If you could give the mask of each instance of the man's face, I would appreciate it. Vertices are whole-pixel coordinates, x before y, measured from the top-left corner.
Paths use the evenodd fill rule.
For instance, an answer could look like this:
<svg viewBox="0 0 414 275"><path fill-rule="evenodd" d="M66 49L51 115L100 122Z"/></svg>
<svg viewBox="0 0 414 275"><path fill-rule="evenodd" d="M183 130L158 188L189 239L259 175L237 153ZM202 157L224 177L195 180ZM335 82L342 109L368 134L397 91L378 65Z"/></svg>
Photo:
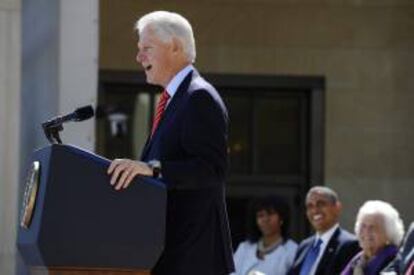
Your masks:
<svg viewBox="0 0 414 275"><path fill-rule="evenodd" d="M328 230L338 222L341 207L340 202L334 203L325 195L321 193L317 192L312 192L308 197L306 203L306 208L307 216L309 221L313 227L317 232L322 234Z"/></svg>
<svg viewBox="0 0 414 275"><path fill-rule="evenodd" d="M137 46L138 48L137 59L136 57L137 62L141 64L145 72L148 83L162 86L165 88L175 74L175 59L176 49L173 42L164 42L157 37L155 32L149 27L145 27L141 32Z"/></svg>

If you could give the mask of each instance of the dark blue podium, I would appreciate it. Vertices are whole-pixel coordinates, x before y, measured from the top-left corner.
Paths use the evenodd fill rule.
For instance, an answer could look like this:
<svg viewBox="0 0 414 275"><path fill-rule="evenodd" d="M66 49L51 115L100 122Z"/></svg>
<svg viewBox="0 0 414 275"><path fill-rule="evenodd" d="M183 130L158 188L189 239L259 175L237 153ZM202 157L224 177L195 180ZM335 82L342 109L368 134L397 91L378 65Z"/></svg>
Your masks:
<svg viewBox="0 0 414 275"><path fill-rule="evenodd" d="M137 177L129 188L116 192L109 183L110 178L106 173L110 161L97 155L72 146L64 145L52 145L34 152L32 159L32 168L27 178L25 194L23 200L17 244L20 252L26 264L32 267L45 267L49 270L61 270L59 274L70 274L63 272L71 270L71 274L123 274L116 271L148 271L155 265L163 249L165 230L166 200L167 193L164 185L159 181L146 177Z"/></svg>

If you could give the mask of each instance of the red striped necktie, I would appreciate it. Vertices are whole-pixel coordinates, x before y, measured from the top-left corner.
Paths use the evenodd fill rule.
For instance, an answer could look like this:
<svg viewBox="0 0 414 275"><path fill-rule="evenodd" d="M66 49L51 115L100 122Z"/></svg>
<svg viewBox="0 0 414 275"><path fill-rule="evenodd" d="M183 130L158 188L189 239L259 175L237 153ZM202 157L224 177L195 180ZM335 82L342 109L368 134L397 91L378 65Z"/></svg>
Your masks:
<svg viewBox="0 0 414 275"><path fill-rule="evenodd" d="M168 100L170 97L170 96L166 90L164 90L161 95L157 105L156 112L154 117L152 129L151 134L151 138L157 128L160 121L165 110Z"/></svg>

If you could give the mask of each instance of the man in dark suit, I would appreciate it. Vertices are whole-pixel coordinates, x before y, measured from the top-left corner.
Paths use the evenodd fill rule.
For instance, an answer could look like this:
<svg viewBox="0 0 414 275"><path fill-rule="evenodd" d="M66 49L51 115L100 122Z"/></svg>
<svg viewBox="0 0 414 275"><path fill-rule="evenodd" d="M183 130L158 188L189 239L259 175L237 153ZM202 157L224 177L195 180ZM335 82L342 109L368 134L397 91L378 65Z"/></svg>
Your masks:
<svg viewBox="0 0 414 275"><path fill-rule="evenodd" d="M356 237L340 227L338 222L340 213L342 207L337 195L333 190L327 187L315 186L309 190L306 199L306 211L308 219L314 229L316 234L301 242L298 248L293 265L289 273L291 275L329 275L340 274L343 269L349 261L360 249Z"/></svg>
<svg viewBox="0 0 414 275"><path fill-rule="evenodd" d="M112 162L108 170L111 175L111 183L117 191L128 187L135 175L141 175L157 177L166 185L168 192L165 249L151 274L188 275L218 275L231 273L234 269L229 228L225 204L224 182L227 168L227 144L228 118L226 108L220 96L213 86L203 79L192 65L195 59L195 48L192 28L188 21L180 15L168 12L158 11L146 15L139 19L136 26L139 36L137 60L144 68L148 83L162 86L164 91L158 104L150 136L139 161L124 159L117 159Z"/></svg>
<svg viewBox="0 0 414 275"><path fill-rule="evenodd" d="M381 274L386 275L404 274L408 274L413 275L408 272L414 273L413 271L409 271L410 267L413 268L412 266L414 261L414 222L412 222L408 230L407 230L405 238L403 244L402 244L399 252L393 261L389 265L389 266L384 269Z"/></svg>
<svg viewBox="0 0 414 275"><path fill-rule="evenodd" d="M414 260L414 222L412 222L406 234L406 236L403 245L402 245L399 258L401 259L400 266L400 271L403 272L407 273L408 270L411 266L411 271L414 271L412 268Z"/></svg>

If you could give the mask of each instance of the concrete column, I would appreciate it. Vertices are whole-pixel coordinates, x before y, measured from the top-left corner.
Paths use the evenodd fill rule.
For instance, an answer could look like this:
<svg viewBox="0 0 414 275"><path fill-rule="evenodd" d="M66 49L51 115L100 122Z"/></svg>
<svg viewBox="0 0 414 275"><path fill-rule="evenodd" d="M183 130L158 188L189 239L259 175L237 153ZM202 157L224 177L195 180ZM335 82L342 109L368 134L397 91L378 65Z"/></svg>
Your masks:
<svg viewBox="0 0 414 275"><path fill-rule="evenodd" d="M33 150L48 144L40 125L44 121L54 116L71 112L78 107L96 103L97 94L98 18L98 0L73 0L69 1L43 0L23 0L23 15L22 19L23 45L22 106L24 106L22 117L22 144L24 158L23 163L27 163L27 158ZM94 119L85 122L65 124L61 136L64 143L76 145L90 150L94 150L95 142L94 134L95 130Z"/></svg>
<svg viewBox="0 0 414 275"><path fill-rule="evenodd" d="M73 0L69 1L61 0L60 5L59 54L59 95L58 108L60 112L65 113L71 112L77 107L89 104L96 105L97 99L98 65L98 41L99 37L98 28L98 0ZM95 144L95 121L93 119L79 123L72 123L65 125L64 133L62 136L64 142L73 144L89 150L94 150Z"/></svg>
<svg viewBox="0 0 414 275"><path fill-rule="evenodd" d="M24 188L23 184L30 157L33 151L48 144L40 125L44 121L54 116L71 112L77 107L96 103L97 92L98 18L98 0L20 0L0 0L0 169L0 241L1 245L0 274L28 274L23 264L15 265L17 257L15 246L18 221L18 213ZM65 125L62 137L64 143L76 145L94 151L95 141L94 135L95 129L94 119L84 122Z"/></svg>
<svg viewBox="0 0 414 275"><path fill-rule="evenodd" d="M20 26L21 12L21 4L19 0L0 0L0 274L13 274L15 269L15 244L17 213L16 201L18 190L19 166L20 155L19 144L19 138L20 132L19 127L21 106L20 108L20 56L21 34Z"/></svg>

